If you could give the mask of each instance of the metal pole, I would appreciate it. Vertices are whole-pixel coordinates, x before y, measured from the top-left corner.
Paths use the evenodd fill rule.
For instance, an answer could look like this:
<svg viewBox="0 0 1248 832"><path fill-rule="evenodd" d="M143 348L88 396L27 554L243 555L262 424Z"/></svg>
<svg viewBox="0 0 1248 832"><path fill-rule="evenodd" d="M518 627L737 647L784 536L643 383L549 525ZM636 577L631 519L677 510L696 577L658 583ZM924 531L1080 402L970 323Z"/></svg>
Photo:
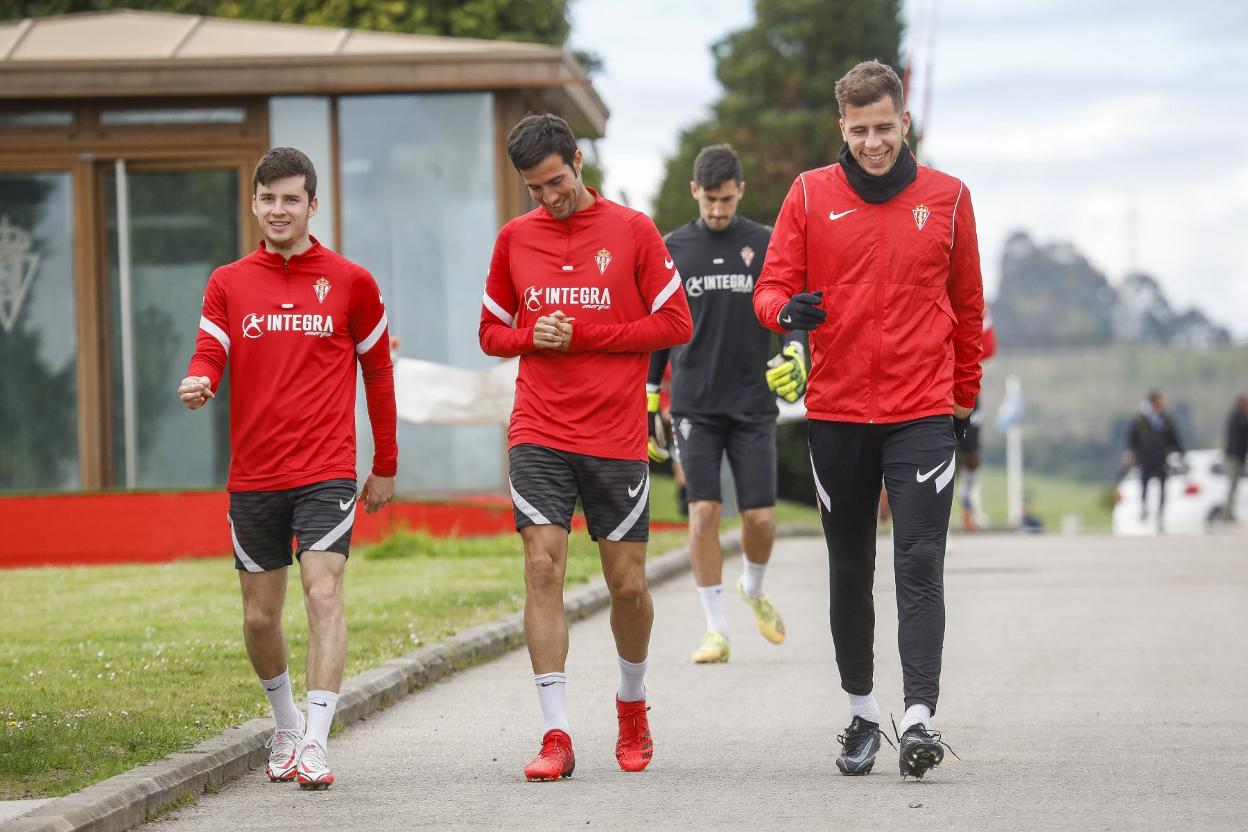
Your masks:
<svg viewBox="0 0 1248 832"><path fill-rule="evenodd" d="M133 319L131 301L131 265L129 199L126 162L118 158L115 162L118 266L119 274L123 403L123 429L125 448L124 460L126 489L134 489L137 481L137 440L134 372Z"/></svg>

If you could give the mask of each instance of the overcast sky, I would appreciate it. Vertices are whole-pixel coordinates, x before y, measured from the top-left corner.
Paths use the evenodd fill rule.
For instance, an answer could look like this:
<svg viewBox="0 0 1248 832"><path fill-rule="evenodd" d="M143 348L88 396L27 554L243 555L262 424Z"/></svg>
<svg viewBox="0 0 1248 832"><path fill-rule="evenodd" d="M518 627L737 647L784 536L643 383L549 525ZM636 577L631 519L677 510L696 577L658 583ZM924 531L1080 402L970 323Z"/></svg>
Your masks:
<svg viewBox="0 0 1248 832"><path fill-rule="evenodd" d="M1196 305L1243 337L1248 337L1248 22L1248 4L1232 0L1011 0L936 0L935 26L923 27L934 0L906 0L906 49L916 49L920 73L926 66L924 30L934 33L931 78L920 76L909 107L922 117L923 80L933 84L924 161L963 179L974 196L988 296L996 294L1001 249L1008 232L1019 227L1041 242L1070 241L1116 284L1132 266L1158 278L1177 307ZM607 69L594 83L613 113L601 145L609 195L647 211L681 131L704 116L720 93L708 47L727 33L753 22L753 0L574 0L572 45L601 53Z"/></svg>

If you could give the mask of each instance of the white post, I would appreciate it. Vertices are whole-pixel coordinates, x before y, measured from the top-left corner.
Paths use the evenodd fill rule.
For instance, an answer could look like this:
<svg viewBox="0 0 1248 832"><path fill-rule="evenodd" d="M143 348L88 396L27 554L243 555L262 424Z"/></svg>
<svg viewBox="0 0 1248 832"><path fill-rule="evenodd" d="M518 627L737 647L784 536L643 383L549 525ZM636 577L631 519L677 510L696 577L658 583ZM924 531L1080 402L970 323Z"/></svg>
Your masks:
<svg viewBox="0 0 1248 832"><path fill-rule="evenodd" d="M125 487L132 490L137 484L137 452L136 397L134 374L134 352L133 321L131 299L131 264L129 198L126 161L117 158L115 166L118 265L119 269L121 350L122 354L122 396Z"/></svg>
<svg viewBox="0 0 1248 832"><path fill-rule="evenodd" d="M1013 419L1006 432L1007 448L1007 515L1010 526L1017 528L1021 523L1023 515L1024 476L1022 422L1021 418ZM1021 395L1021 382L1017 375L1010 375L1006 383L1006 400L1017 400Z"/></svg>

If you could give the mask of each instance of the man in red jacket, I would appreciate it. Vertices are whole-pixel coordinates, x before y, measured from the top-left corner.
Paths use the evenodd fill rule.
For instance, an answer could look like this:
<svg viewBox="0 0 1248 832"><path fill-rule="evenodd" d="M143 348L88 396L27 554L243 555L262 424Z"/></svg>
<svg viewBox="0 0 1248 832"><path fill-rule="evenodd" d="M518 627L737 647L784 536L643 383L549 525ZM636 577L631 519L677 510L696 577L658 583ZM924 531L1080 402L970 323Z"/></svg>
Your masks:
<svg viewBox="0 0 1248 832"><path fill-rule="evenodd" d="M273 781L297 781L302 789L323 790L335 781L325 754L347 653L343 581L356 505L355 388L357 362L361 365L375 449L372 469L359 496L370 514L392 499L397 462L396 413L386 314L376 282L366 270L329 250L308 234L308 223L316 210L316 172L307 156L293 148L274 148L263 157L254 172L252 205L264 242L246 258L214 270L206 288L195 353L178 391L185 407L196 411L214 397L229 361L230 421L229 524L242 591L245 647L270 701L276 723L266 775ZM288 650L281 623L293 537L296 541L309 625L307 668L308 716L306 720L295 707L288 670Z"/></svg>
<svg viewBox="0 0 1248 832"><path fill-rule="evenodd" d="M831 627L842 685L850 696L850 720L836 765L845 774L869 773L879 746L880 707L872 693L876 503L883 480L894 519L894 565L906 712L900 727L900 772L918 778L942 760L944 750L930 723L938 698L944 628L943 561L952 499L956 434L962 432L980 388L983 300L974 218L969 193L959 180L917 164L904 140L911 118L903 107L901 82L891 67L870 60L855 67L835 85L844 145L835 164L800 174L782 205L753 302L760 322L776 331L809 330L812 363L806 398L811 456L830 563Z"/></svg>
<svg viewBox="0 0 1248 832"><path fill-rule="evenodd" d="M598 541L602 566L611 597L611 624L617 647L620 678L616 699L619 733L615 757L624 771L641 771L654 754L646 712L644 680L653 612L645 576L649 490L646 403L642 395L650 352L688 341L692 332L690 312L678 272L651 219L607 200L585 185L581 177L582 156L567 122L549 114L528 116L512 129L507 152L539 207L505 225L498 235L486 282L478 334L483 351L497 357L521 356L509 433L509 475L516 525L524 545L526 594L525 631L545 726L540 753L524 770L528 780L554 780L571 775L575 764L565 703L568 634L562 595L573 509L579 496L591 537Z"/></svg>

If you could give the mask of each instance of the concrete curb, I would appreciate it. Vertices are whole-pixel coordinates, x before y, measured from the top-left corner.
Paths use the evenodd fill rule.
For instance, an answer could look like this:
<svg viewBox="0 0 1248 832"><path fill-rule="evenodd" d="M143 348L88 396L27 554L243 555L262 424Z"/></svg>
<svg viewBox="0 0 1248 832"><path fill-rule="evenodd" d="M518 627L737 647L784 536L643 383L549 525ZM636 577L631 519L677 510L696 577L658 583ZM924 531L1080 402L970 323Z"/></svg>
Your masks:
<svg viewBox="0 0 1248 832"><path fill-rule="evenodd" d="M272 731L272 720L264 717L230 729L188 750L137 768L48 803L27 814L0 823L0 832L124 832L137 826L188 795L197 796L264 764L267 757L266 743ZM465 667L491 660L524 644L522 611L479 625L437 644L420 648L344 681L335 718L345 727ZM567 594L564 607L570 620L581 620L609 606L610 598L604 581L598 579ZM688 549L678 549L648 560L647 581L655 586L690 570ZM785 525L778 528L778 538L822 534L816 526ZM739 532L720 537L726 555L741 552Z"/></svg>

